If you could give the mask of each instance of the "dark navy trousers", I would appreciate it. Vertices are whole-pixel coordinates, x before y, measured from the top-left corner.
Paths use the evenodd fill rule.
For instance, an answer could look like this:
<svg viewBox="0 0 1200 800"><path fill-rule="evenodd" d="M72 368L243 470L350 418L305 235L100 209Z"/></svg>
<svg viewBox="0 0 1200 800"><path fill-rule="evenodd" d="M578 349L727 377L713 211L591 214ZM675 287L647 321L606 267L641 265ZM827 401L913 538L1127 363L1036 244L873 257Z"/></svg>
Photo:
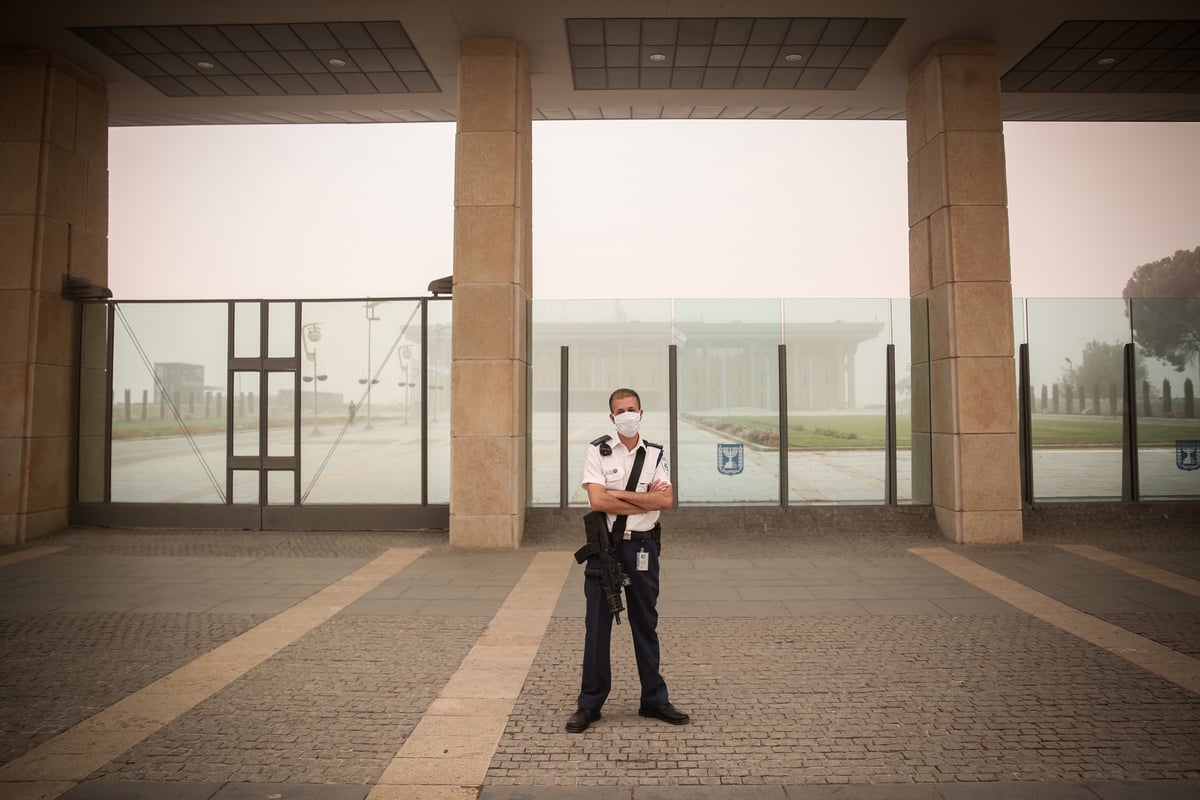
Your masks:
<svg viewBox="0 0 1200 800"><path fill-rule="evenodd" d="M631 631L641 688L641 705L658 706L668 702L667 685L660 672L660 646L657 632L659 584L659 545L652 540L621 541L615 553L631 581L624 591L626 611L622 616ZM584 577L584 588L586 603L586 631L579 708L598 709L604 704L611 690L612 680L610 649L613 619L598 580ZM647 571L637 571L637 553L643 549L648 553L649 567ZM592 555L585 565L587 570L598 570L598 557Z"/></svg>

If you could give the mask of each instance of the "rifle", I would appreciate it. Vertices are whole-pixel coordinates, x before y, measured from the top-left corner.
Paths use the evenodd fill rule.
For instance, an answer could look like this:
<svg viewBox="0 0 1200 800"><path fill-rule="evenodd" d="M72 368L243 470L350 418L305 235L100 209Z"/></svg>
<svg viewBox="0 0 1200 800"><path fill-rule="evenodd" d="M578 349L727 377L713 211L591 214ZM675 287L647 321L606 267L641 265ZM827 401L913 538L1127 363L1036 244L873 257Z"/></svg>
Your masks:
<svg viewBox="0 0 1200 800"><path fill-rule="evenodd" d="M585 577L589 579L597 579L608 603L609 611L620 625L620 613L625 610L622 600L621 588L630 584L630 579L623 569L619 561L613 556L614 550L610 542L605 512L591 511L583 517L587 543L575 553L576 562L582 564L592 555L598 556L599 570L585 570Z"/></svg>

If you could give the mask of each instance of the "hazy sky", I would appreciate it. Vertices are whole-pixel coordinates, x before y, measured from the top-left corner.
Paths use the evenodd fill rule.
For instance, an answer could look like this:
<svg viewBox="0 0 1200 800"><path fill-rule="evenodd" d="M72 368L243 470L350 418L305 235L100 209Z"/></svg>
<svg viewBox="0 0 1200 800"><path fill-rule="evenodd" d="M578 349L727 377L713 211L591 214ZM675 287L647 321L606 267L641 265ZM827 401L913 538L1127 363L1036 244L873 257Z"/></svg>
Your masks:
<svg viewBox="0 0 1200 800"><path fill-rule="evenodd" d="M681 297L904 297L908 296L907 173L903 122L680 120L534 123L534 292L536 298ZM374 297L425 295L428 281L452 273L453 124L115 128L110 131L110 284L117 299ZM1021 297L1118 297L1134 267L1200 245L1200 124L1082 123L1011 123L1005 129L1014 295Z"/></svg>

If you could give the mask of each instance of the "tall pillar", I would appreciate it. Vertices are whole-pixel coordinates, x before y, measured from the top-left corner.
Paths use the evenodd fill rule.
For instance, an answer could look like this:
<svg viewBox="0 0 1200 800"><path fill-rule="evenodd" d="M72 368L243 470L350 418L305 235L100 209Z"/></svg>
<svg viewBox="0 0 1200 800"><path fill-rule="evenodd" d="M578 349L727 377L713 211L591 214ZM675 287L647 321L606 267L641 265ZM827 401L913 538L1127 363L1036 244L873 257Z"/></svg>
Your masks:
<svg viewBox="0 0 1200 800"><path fill-rule="evenodd" d="M464 40L460 50L456 141L451 428L450 544L457 547L518 547L522 537L526 508L530 300L532 295L531 225L531 130L530 79L524 55L517 42L506 39Z"/></svg>
<svg viewBox="0 0 1200 800"><path fill-rule="evenodd" d="M956 542L1008 542L1022 540L1019 458L1006 183L999 74L991 42L949 41L938 43L910 73L907 104L909 173L910 289L912 297L928 300L930 421L929 456L932 461L932 500L941 531ZM914 446L921 437L914 429Z"/></svg>
<svg viewBox="0 0 1200 800"><path fill-rule="evenodd" d="M75 304L61 299L62 275L69 272L103 285L107 283L107 103L104 85L55 56L35 51L0 51L0 544L16 544L67 526L73 481L74 380L77 363L77 318Z"/></svg>

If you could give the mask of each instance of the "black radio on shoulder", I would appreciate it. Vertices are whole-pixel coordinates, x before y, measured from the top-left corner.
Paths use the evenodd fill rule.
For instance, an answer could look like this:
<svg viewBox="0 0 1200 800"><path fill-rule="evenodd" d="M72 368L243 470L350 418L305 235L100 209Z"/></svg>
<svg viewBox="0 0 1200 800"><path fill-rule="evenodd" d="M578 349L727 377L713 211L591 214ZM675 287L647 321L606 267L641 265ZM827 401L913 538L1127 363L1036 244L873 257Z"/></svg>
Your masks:
<svg viewBox="0 0 1200 800"><path fill-rule="evenodd" d="M608 456L612 454L612 450L609 443L611 438L608 434L592 441L591 444L598 447L599 453L603 456Z"/></svg>

